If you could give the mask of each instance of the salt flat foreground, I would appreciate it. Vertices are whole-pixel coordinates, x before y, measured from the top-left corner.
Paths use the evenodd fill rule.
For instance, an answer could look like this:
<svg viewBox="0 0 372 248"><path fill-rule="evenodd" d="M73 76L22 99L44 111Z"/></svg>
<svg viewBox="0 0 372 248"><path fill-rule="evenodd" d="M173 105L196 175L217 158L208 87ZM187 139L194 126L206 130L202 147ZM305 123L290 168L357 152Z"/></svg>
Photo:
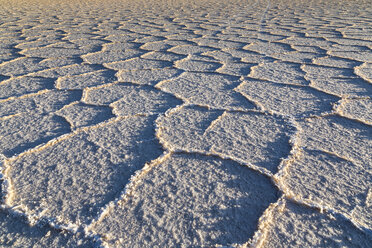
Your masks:
<svg viewBox="0 0 372 248"><path fill-rule="evenodd" d="M371 247L372 241L372 52L372 6L369 1L190 0L44 1L0 0L0 157L1 170L0 247Z"/></svg>

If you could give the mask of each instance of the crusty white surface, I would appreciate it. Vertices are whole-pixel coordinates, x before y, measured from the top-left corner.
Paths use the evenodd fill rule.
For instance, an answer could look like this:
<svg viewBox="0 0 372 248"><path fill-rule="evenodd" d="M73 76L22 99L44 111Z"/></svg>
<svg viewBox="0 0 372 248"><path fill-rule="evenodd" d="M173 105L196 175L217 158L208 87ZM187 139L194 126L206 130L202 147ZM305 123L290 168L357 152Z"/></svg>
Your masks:
<svg viewBox="0 0 372 248"><path fill-rule="evenodd" d="M237 0L228 1L210 0L112 0L104 1L0 0L0 247L368 247L372 242L372 128L372 69L371 5L369 1Z"/></svg>

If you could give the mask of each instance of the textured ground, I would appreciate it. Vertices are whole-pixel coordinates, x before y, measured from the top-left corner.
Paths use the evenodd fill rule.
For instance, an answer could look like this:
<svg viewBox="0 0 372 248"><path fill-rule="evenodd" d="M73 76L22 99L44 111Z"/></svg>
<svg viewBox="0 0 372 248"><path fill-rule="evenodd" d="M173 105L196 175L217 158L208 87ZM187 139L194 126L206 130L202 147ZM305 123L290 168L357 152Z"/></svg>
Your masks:
<svg viewBox="0 0 372 248"><path fill-rule="evenodd" d="M0 247L207 247L222 246L245 247L370 247L372 240L372 93L372 6L369 1L341 1L193 0L42 1L0 0L0 160L1 170Z"/></svg>

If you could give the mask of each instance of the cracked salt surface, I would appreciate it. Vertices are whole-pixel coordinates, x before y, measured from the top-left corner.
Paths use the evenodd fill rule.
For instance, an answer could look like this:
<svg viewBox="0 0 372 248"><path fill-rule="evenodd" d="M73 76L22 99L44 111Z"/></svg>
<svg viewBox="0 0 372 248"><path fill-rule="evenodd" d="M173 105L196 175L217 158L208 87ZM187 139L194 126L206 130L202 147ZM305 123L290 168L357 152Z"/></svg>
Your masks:
<svg viewBox="0 0 372 248"><path fill-rule="evenodd" d="M370 156L372 145L371 79L372 41L370 34L370 5L367 0L347 1L275 1L265 0L199 1L119 0L97 1L0 0L0 156L0 247L286 247L368 247L372 240L372 162Z"/></svg>

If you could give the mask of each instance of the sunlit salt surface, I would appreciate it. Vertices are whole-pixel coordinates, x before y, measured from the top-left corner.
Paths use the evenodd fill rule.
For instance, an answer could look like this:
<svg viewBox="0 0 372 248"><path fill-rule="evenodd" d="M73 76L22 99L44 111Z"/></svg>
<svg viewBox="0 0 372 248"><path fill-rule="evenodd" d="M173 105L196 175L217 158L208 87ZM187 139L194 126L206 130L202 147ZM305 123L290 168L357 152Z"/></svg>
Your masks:
<svg viewBox="0 0 372 248"><path fill-rule="evenodd" d="M96 1L0 0L0 247L369 247L372 241L372 110L372 38L370 1L210 0L120 0Z"/></svg>

